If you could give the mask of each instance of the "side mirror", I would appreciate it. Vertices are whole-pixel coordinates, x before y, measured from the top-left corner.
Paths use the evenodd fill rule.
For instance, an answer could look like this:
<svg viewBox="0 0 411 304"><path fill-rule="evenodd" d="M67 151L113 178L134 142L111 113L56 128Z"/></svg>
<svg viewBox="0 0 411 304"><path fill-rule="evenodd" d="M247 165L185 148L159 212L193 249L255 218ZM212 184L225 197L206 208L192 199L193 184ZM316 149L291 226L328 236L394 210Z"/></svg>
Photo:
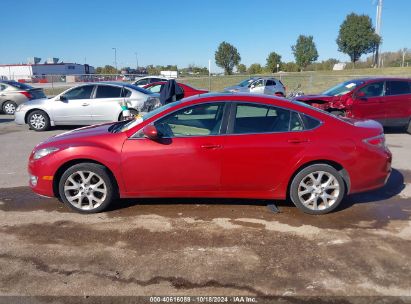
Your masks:
<svg viewBox="0 0 411 304"><path fill-rule="evenodd" d="M144 136L152 140L157 140L159 137L159 135L156 127L152 125L148 125L143 128L143 132Z"/></svg>
<svg viewBox="0 0 411 304"><path fill-rule="evenodd" d="M67 99L64 95L60 95L57 99L59 101L64 101L62 102L67 101Z"/></svg>

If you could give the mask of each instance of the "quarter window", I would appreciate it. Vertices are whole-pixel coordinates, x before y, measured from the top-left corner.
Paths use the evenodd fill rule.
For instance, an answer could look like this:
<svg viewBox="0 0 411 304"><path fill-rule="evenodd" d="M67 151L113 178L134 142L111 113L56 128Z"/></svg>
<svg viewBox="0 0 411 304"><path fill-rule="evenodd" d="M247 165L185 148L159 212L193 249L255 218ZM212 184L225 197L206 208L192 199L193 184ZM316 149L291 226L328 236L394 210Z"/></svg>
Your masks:
<svg viewBox="0 0 411 304"><path fill-rule="evenodd" d="M84 99L90 99L91 94L94 86L82 86L73 89L69 91L64 94L64 97L69 100Z"/></svg>
<svg viewBox="0 0 411 304"><path fill-rule="evenodd" d="M234 134L266 133L271 132L285 132L290 130L290 111L280 108L268 106L238 104L236 107L236 112L233 129Z"/></svg>
<svg viewBox="0 0 411 304"><path fill-rule="evenodd" d="M97 88L96 98L120 98L122 89L121 87L109 86L105 86L99 85Z"/></svg>
<svg viewBox="0 0 411 304"><path fill-rule="evenodd" d="M411 92L411 82L403 81L387 81L386 90L386 95L395 95L410 94Z"/></svg>
<svg viewBox="0 0 411 304"><path fill-rule="evenodd" d="M154 124L158 130L162 137L177 137L196 136L219 135L223 117L224 103L213 103L211 104L206 104L198 105L183 109L173 113L155 122Z"/></svg>
<svg viewBox="0 0 411 304"><path fill-rule="evenodd" d="M266 82L266 86L275 86L276 84L274 80L268 79Z"/></svg>

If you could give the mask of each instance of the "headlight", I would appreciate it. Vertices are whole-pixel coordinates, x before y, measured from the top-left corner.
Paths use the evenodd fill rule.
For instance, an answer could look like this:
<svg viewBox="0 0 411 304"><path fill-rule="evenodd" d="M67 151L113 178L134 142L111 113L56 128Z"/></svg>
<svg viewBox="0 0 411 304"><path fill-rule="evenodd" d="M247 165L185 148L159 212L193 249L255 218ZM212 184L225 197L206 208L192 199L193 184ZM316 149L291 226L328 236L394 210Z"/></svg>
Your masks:
<svg viewBox="0 0 411 304"><path fill-rule="evenodd" d="M50 147L51 148L46 148L38 150L34 152L33 158L36 159L36 160L48 155L59 150L60 149L56 148Z"/></svg>

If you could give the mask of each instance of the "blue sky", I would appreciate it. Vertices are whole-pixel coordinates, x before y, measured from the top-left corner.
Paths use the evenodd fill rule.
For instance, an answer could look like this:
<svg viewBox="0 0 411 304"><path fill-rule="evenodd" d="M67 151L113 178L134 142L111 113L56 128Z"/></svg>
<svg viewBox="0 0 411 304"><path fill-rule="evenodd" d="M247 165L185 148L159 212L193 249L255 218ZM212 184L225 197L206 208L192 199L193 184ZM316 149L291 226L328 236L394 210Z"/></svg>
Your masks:
<svg viewBox="0 0 411 304"><path fill-rule="evenodd" d="M220 42L226 41L236 46L242 58L242 62L248 66L253 63L265 64L267 56L272 50L279 53L284 61L294 60L291 49L299 34L313 35L321 60L332 57L345 61L349 60L347 55L339 53L335 41L338 34L339 27L347 15L352 12L369 15L374 21L376 12L376 0L173 0L109 0L42 0L36 1L20 0L18 1L1 1L1 31L0 64L26 62L26 58L32 56L40 57L44 60L49 57L58 57L67 62L88 63L95 66L114 63L114 52L112 48L116 46L118 66L136 66L136 53L140 65L157 64L176 64L180 67L186 67L189 63L207 67L209 58L215 71L214 53ZM395 51L404 47L411 48L411 0L384 0L382 20L383 51Z"/></svg>

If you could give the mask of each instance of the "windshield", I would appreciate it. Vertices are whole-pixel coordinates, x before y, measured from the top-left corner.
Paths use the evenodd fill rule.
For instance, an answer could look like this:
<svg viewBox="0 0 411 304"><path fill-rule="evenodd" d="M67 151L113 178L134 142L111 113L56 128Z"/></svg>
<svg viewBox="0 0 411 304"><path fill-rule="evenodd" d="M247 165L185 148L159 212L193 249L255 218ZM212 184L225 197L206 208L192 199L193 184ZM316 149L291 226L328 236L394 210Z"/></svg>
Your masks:
<svg viewBox="0 0 411 304"><path fill-rule="evenodd" d="M172 107L181 103L181 101L177 101L175 102L169 103L158 108L141 116L137 116L133 119L129 121L124 125L122 127L120 131L122 131L120 132L126 131L136 126L142 122Z"/></svg>
<svg viewBox="0 0 411 304"><path fill-rule="evenodd" d="M249 86L247 85L253 81L255 80L252 79L247 79L243 81L239 84L238 85L238 86L243 87Z"/></svg>
<svg viewBox="0 0 411 304"><path fill-rule="evenodd" d="M348 81L337 85L338 86L333 87L330 89L322 93L323 95L330 96L340 96L348 93L352 91L359 85L363 84L364 82L365 81L353 80L352 81Z"/></svg>

